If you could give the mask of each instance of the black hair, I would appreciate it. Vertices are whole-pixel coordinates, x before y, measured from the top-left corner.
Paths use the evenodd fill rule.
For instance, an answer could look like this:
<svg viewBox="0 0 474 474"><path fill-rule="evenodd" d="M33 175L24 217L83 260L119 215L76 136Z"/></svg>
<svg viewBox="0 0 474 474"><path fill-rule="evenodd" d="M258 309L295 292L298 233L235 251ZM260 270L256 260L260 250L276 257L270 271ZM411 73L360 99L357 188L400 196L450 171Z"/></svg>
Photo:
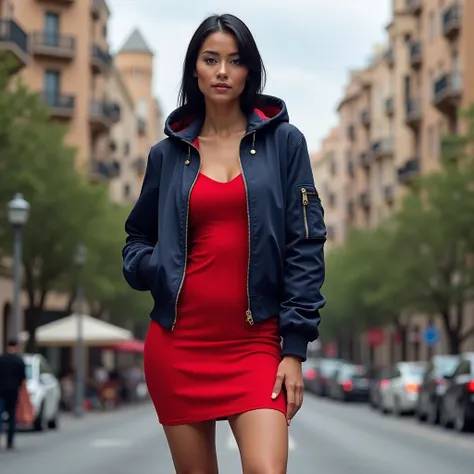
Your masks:
<svg viewBox="0 0 474 474"><path fill-rule="evenodd" d="M7 347L12 348L18 346L18 342L17 340L12 338L7 341Z"/></svg>
<svg viewBox="0 0 474 474"><path fill-rule="evenodd" d="M205 111L204 97L198 86L198 82L194 75L200 49L206 38L214 32L226 32L231 34L235 37L239 50L240 60L248 69L248 76L245 88L241 95L240 100L241 107L244 113L249 113L257 105L258 99L265 85L266 73L262 59L253 36L246 24L236 16L228 14L210 16L202 22L195 32L188 47L183 66L183 74L178 99L178 105L186 108L189 112L203 115Z"/></svg>

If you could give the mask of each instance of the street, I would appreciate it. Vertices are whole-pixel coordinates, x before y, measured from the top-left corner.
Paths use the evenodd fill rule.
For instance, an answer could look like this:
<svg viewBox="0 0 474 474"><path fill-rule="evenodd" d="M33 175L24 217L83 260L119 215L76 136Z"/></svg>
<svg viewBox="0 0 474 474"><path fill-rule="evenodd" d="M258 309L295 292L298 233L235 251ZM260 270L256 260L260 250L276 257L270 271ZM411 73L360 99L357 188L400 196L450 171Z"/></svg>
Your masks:
<svg viewBox="0 0 474 474"><path fill-rule="evenodd" d="M413 474L417 473L444 474L471 474L474 463L474 435L462 435L437 428L426 427L409 418L397 419L371 411L365 404L341 404L316 398L307 393L304 407L291 425L289 474L304 474L324 473L333 474ZM65 416L59 431L44 434L19 433L17 451L10 453L0 452L1 474L27 474L31 472L44 472L50 474L82 474L86 472L105 474L129 474L135 471L145 473L170 474L174 473L164 436L157 422L152 406L148 404L137 408L128 408L122 411L88 416L80 422ZM226 423L222 422L218 425L218 450L221 473L236 474L241 472L237 448L233 441Z"/></svg>

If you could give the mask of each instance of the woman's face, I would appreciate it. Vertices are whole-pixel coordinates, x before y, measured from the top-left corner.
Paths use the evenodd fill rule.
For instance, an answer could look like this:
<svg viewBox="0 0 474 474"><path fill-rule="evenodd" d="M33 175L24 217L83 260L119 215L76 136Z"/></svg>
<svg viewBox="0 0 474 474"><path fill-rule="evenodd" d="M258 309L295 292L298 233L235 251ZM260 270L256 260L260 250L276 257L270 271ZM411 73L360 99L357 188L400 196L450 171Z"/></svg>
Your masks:
<svg viewBox="0 0 474 474"><path fill-rule="evenodd" d="M206 101L225 104L238 100L245 87L248 74L248 69L240 63L240 59L237 43L233 35L225 32L215 32L208 36L201 47L197 60L195 73L198 81L199 88L205 97Z"/></svg>

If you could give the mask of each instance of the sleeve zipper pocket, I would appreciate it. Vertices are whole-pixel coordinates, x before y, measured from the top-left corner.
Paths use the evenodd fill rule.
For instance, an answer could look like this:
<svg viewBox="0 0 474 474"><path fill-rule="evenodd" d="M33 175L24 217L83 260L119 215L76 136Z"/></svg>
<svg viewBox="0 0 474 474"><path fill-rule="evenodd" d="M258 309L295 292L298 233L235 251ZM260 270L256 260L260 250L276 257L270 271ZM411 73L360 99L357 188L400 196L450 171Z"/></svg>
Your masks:
<svg viewBox="0 0 474 474"><path fill-rule="evenodd" d="M308 240L309 236L309 228L307 214L307 207L309 203L309 196L318 196L318 193L316 191L310 190L302 186L301 191L302 200L303 208L303 215L305 230L305 236Z"/></svg>

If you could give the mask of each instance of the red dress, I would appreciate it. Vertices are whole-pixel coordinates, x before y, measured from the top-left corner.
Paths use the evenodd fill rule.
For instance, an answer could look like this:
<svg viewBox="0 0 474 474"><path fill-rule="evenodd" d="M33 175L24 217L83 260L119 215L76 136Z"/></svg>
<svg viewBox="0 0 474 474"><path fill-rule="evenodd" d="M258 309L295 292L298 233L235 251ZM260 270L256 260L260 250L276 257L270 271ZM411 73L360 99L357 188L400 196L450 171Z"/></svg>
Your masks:
<svg viewBox="0 0 474 474"><path fill-rule="evenodd" d="M220 183L200 173L191 194L188 234L188 258L185 278L178 302L178 315L174 331L169 331L153 321L150 325L145 345L144 360L146 380L160 423L164 425L187 424L209 420L224 419L229 416L256 409L271 408L286 413L286 401L283 393L274 401L271 397L281 353L278 318L251 325L246 322L247 298L248 236L248 220L245 188L242 175L227 183Z"/></svg>

